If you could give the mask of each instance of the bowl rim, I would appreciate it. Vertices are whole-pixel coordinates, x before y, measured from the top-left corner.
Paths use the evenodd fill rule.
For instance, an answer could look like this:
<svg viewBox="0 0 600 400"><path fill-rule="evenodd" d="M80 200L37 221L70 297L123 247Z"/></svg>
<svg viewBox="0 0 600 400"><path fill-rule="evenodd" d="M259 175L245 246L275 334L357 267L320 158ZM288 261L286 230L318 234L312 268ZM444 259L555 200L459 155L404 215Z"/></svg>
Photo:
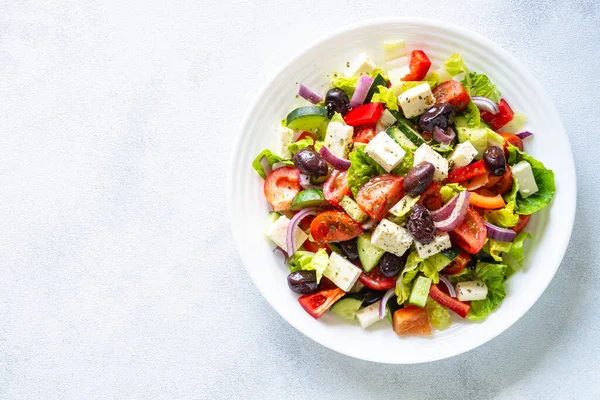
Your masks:
<svg viewBox="0 0 600 400"><path fill-rule="evenodd" d="M235 135L230 153L226 191L228 208L228 218L236 248L246 271L261 294L278 314L297 330L317 343L341 354L354 358L384 364L415 364L436 361L456 356L465 353L485 344L511 327L527 312L531 309L543 294L558 271L570 242L577 206L577 185L576 172L571 145L558 111L547 92L539 82L519 60L496 43L475 31L444 21L427 18L410 17L388 17L372 18L348 24L332 31L313 41L291 56L266 80L249 105ZM549 113L556 116L558 124L556 128L565 135L568 155L563 161L568 169L573 170L571 187L576 190L569 191L567 187L560 188L564 192L563 196L571 196L570 202L573 206L563 212L563 219L567 222L564 237L568 238L558 252L560 256L552 267L552 271L544 275L546 279L537 285L538 290L531 303L506 318L500 328L473 341L469 345L457 347L441 355L408 361L400 360L396 361L384 360L374 357L362 357L347 351L342 347L331 346L322 342L317 336L286 315L258 283L254 272L242 257L239 250L242 238L236 231L236 223L233 219L233 211L236 205L233 195L235 188L233 165L239 149L244 130L251 120L253 112L261 98L265 96L273 82L287 69L312 51L315 47L336 37L355 30L379 24L390 24L388 23L411 24L439 27L459 33L487 47L509 61L517 69L519 74L526 77L535 91L544 95L552 107Z"/></svg>

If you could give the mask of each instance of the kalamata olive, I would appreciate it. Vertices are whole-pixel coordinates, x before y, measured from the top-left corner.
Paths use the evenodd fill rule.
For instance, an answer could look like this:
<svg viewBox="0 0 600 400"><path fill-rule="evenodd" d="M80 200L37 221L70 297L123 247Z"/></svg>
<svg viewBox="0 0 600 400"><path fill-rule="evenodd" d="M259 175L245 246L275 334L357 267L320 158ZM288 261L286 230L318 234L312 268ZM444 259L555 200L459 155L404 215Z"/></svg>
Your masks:
<svg viewBox="0 0 600 400"><path fill-rule="evenodd" d="M504 151L500 147L494 146L489 146L485 151L483 155L484 164L489 172L496 176L502 176L506 171L506 160Z"/></svg>
<svg viewBox="0 0 600 400"><path fill-rule="evenodd" d="M404 267L406 263L408 252L406 252L401 258L391 253L386 252L381 259L379 265L379 270L382 275L389 278L396 277Z"/></svg>
<svg viewBox="0 0 600 400"><path fill-rule="evenodd" d="M421 116L419 119L419 125L425 132L432 132L434 127L437 126L444 130L453 123L456 112L455 108L451 105L447 103L440 103L429 107Z"/></svg>
<svg viewBox="0 0 600 400"><path fill-rule="evenodd" d="M342 90L338 88L331 88L327 93L325 99L325 106L327 109L329 118L333 117L335 112L340 113L342 116L346 114L349 109L349 99L346 93Z"/></svg>
<svg viewBox="0 0 600 400"><path fill-rule="evenodd" d="M403 186L405 193L412 197L422 194L432 182L435 170L434 164L425 161L418 164L411 169L404 179Z"/></svg>
<svg viewBox="0 0 600 400"><path fill-rule="evenodd" d="M320 154L313 150L308 148L305 148L295 153L293 160L294 164L303 174L314 177L319 177L328 175L328 167L327 163Z"/></svg>
<svg viewBox="0 0 600 400"><path fill-rule="evenodd" d="M350 240L341 242L338 243L341 249L343 254L350 260L354 260L358 259L358 252L357 239L355 238Z"/></svg>
<svg viewBox="0 0 600 400"><path fill-rule="evenodd" d="M289 288L295 293L304 294L308 294L316 292L319 288L319 284L317 282L316 271L312 270L301 270L296 272L290 273L287 278Z"/></svg>
<svg viewBox="0 0 600 400"><path fill-rule="evenodd" d="M380 291L366 290L364 293L364 299L362 305L364 307L366 307L382 299L386 292L387 291Z"/></svg>
<svg viewBox="0 0 600 400"><path fill-rule="evenodd" d="M416 240L423 244L431 243L433 241L435 234L435 228L433 220L428 210L424 206L416 204L411 210L406 226L408 230L415 239Z"/></svg>

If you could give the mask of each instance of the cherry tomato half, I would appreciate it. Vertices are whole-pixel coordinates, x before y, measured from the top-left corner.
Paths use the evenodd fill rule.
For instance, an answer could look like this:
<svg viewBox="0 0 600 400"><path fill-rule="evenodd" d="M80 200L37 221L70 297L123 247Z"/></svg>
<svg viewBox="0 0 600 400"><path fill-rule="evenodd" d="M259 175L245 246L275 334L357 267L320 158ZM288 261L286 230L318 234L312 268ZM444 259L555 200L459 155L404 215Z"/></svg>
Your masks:
<svg viewBox="0 0 600 400"><path fill-rule="evenodd" d="M403 177L389 174L384 174L371 179L360 188L355 199L361 209L373 219L378 220L383 219L390 209L404 196L403 183Z"/></svg>
<svg viewBox="0 0 600 400"><path fill-rule="evenodd" d="M310 225L310 232L314 241L320 244L332 242L345 241L352 239L362 234L363 230L360 224L351 219L345 212L338 210L332 210L328 211L325 211L317 215Z"/></svg>

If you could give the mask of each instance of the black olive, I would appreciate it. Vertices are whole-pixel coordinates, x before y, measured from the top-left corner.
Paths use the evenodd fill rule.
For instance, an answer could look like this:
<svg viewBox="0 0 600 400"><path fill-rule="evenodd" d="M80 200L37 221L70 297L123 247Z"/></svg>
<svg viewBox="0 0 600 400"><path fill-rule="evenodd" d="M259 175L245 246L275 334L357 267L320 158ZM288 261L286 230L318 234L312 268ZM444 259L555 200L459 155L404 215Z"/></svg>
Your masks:
<svg viewBox="0 0 600 400"><path fill-rule="evenodd" d="M434 127L437 126L443 130L453 123L456 112L455 108L451 105L447 103L440 103L429 107L421 116L419 119L419 125L425 132L432 132Z"/></svg>
<svg viewBox="0 0 600 400"><path fill-rule="evenodd" d="M320 154L313 150L308 148L297 151L293 158L294 165L304 174L313 177L319 177L328 175L328 167L327 163Z"/></svg>
<svg viewBox="0 0 600 400"><path fill-rule="evenodd" d="M391 253L386 252L381 259L379 265L379 270L382 275L389 278L396 277L404 267L406 263L408 252L406 252L401 258Z"/></svg>
<svg viewBox="0 0 600 400"><path fill-rule="evenodd" d="M411 210L406 226L411 235L419 242L423 244L431 243L435 236L435 228L433 220L428 210L424 206L416 204Z"/></svg>
<svg viewBox="0 0 600 400"><path fill-rule="evenodd" d="M404 179L403 184L404 191L410 196L416 196L422 194L432 182L435 171L434 165L428 162L422 162L417 165L408 173Z"/></svg>
<svg viewBox="0 0 600 400"><path fill-rule="evenodd" d="M494 146L489 146L485 151L483 155L483 159L487 170L495 176L499 176L503 175L506 171L506 160L504 151L500 147Z"/></svg>
<svg viewBox="0 0 600 400"><path fill-rule="evenodd" d="M329 119L332 118L335 112L339 113L343 116L348 112L349 108L349 99L346 93L342 90L338 88L331 88L327 93L325 99L325 106L327 109Z"/></svg>
<svg viewBox="0 0 600 400"><path fill-rule="evenodd" d="M308 294L316 292L319 288L319 284L317 282L316 271L312 270L301 270L296 272L290 273L287 278L289 288L295 293L304 294Z"/></svg>
<svg viewBox="0 0 600 400"><path fill-rule="evenodd" d="M378 291L368 290L364 292L364 299L362 305L364 307L366 307L382 299L386 292L387 291Z"/></svg>
<svg viewBox="0 0 600 400"><path fill-rule="evenodd" d="M348 259L353 261L357 259L358 259L358 252L357 239L355 238L350 240L338 243L340 247L342 252Z"/></svg>

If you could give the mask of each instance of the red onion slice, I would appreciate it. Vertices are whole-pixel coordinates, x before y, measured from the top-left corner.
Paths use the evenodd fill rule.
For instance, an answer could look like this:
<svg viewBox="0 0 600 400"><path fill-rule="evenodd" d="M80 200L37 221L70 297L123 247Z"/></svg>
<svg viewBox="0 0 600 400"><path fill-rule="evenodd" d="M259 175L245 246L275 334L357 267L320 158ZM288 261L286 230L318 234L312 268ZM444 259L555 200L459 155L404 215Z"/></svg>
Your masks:
<svg viewBox="0 0 600 400"><path fill-rule="evenodd" d="M272 251L274 252L272 253L278 252L283 255L284 258L287 259L287 254L280 246L276 246Z"/></svg>
<svg viewBox="0 0 600 400"><path fill-rule="evenodd" d="M351 108L359 106L363 104L365 100L369 90L375 80L367 75L362 75L356 87L356 89L351 99L349 104Z"/></svg>
<svg viewBox="0 0 600 400"><path fill-rule="evenodd" d="M454 229L460 225L464 220L468 210L469 206L470 192L464 191L459 193L456 197L457 197L456 203L455 203L450 215L445 219L441 221L434 222L435 228L442 232L448 232Z"/></svg>
<svg viewBox="0 0 600 400"><path fill-rule="evenodd" d="M515 135L519 137L519 138L523 140L529 137L533 136L533 133L528 131L524 131Z"/></svg>
<svg viewBox="0 0 600 400"><path fill-rule="evenodd" d="M512 230L499 227L484 221L484 225L486 226L487 232L487 236L491 239L506 242L513 242L516 236L516 232Z"/></svg>
<svg viewBox="0 0 600 400"><path fill-rule="evenodd" d="M451 214L455 207L455 205L458 199L458 195L456 195L446 204L441 208L435 211L431 211L430 214L434 222L439 222L444 220L448 218Z"/></svg>
<svg viewBox="0 0 600 400"><path fill-rule="evenodd" d="M441 274L439 274L439 278L441 282L443 282L448 289L449 293L451 297L456 298L457 296L455 290L455 289L450 281L445 275Z"/></svg>
<svg viewBox="0 0 600 400"><path fill-rule="evenodd" d="M295 229L304 217L312 215L317 215L320 211L316 208L307 208L300 211L293 216L287 228L286 239L286 243L287 253L290 257L295 253L294 245L296 241L296 231Z"/></svg>
<svg viewBox="0 0 600 400"><path fill-rule="evenodd" d="M454 138L456 137L456 133L453 128L449 127L447 129L445 133L439 126L435 126L433 130L433 139L439 143L447 145L451 143Z"/></svg>
<svg viewBox="0 0 600 400"><path fill-rule="evenodd" d="M272 171L272 169L268 160L266 156L264 156L260 159L260 163L266 176L268 176Z"/></svg>
<svg viewBox="0 0 600 400"><path fill-rule="evenodd" d="M319 150L319 152L327 162L335 168L343 171L348 170L351 165L350 161L338 157L329 150L325 144Z"/></svg>
<svg viewBox="0 0 600 400"><path fill-rule="evenodd" d="M391 288L386 292L381 301L379 308L379 318L380 320L385 318L386 314L386 307L387 303L391 297L395 294L395 288Z"/></svg>
<svg viewBox="0 0 600 400"><path fill-rule="evenodd" d="M299 180L300 186L304 189L314 189L321 188L321 186L312 184L310 181L310 177L304 174L300 174L299 176Z"/></svg>
<svg viewBox="0 0 600 400"><path fill-rule="evenodd" d="M361 225L362 229L365 230L371 230L378 222L377 220L369 219L368 221Z"/></svg>
<svg viewBox="0 0 600 400"><path fill-rule="evenodd" d="M489 98L481 96L475 96L470 99L474 102L473 103L478 107L478 109L490 112L494 114L496 114L500 111L498 106L494 101Z"/></svg>
<svg viewBox="0 0 600 400"><path fill-rule="evenodd" d="M323 97L316 93L311 90L302 84L299 85L298 95L307 100L313 104L317 104L323 101Z"/></svg>

